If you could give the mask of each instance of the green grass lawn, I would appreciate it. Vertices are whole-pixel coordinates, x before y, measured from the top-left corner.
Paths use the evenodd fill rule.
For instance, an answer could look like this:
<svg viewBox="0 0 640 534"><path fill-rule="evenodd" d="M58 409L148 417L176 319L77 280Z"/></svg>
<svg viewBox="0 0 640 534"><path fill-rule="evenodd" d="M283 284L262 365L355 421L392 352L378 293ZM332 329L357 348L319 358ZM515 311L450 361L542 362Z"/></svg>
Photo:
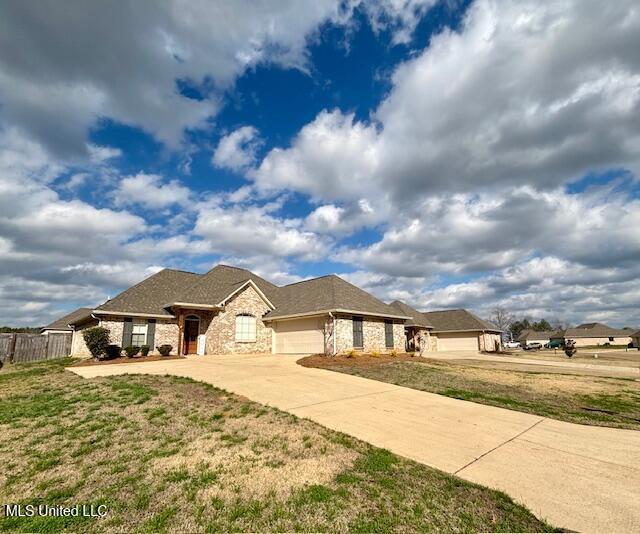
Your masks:
<svg viewBox="0 0 640 534"><path fill-rule="evenodd" d="M358 364L358 357L348 360L340 357L313 359L314 364L333 370L460 399L578 423L640 430L640 382L634 379L612 378L494 369L485 369L459 363L439 361L393 361L389 358L379 358L372 365L371 358L361 357L362 364Z"/></svg>
<svg viewBox="0 0 640 534"><path fill-rule="evenodd" d="M504 494L465 481L276 410L191 380L172 377L128 376L85 380L62 369L68 360L8 366L0 372L0 504L106 505L109 514L104 518L16 518L0 516L0 530L22 532L131 532L296 531L413 532L538 531L551 529Z"/></svg>

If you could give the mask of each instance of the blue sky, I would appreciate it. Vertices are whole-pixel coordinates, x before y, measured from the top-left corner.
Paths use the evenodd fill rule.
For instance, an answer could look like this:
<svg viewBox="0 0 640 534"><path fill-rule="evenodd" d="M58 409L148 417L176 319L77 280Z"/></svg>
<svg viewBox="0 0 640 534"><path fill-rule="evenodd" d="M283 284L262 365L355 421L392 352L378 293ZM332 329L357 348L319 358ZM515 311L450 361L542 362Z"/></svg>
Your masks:
<svg viewBox="0 0 640 534"><path fill-rule="evenodd" d="M603 10L596 2L553 1L545 4L499 0L318 1L311 8L295 1L275 0L252 4L213 2L174 10L175 4L121 3L118 7L71 2L72 18L55 4L47 12L34 3L10 1L0 6L3 27L0 54L0 323L38 325L78 305L95 305L164 266L203 272L219 261L241 265L281 284L334 271L386 300L400 298L423 310L465 306L488 318L497 305L519 315L568 322L603 321L616 326L639 326L640 192L639 180L640 117L640 19L629 0ZM598 41L601 27L616 28Z"/></svg>

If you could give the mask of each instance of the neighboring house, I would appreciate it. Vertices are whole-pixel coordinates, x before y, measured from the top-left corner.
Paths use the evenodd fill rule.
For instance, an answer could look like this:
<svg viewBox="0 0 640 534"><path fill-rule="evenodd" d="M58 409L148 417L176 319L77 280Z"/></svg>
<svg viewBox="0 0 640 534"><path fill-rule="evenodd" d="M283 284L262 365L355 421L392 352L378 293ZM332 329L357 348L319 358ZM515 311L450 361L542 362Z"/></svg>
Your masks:
<svg viewBox="0 0 640 534"><path fill-rule="evenodd" d="M601 323L586 323L573 328L569 328L563 331L560 331L554 335L552 339L558 339L563 341L570 340L576 341L576 347L587 346L595 346L608 344L613 345L628 345L631 341L631 337L633 333L633 329L616 329Z"/></svg>
<svg viewBox="0 0 640 534"><path fill-rule="evenodd" d="M335 275L325 276L279 287L245 269L222 265L218 265L203 275L165 268L91 311L94 321L110 330L112 342L124 347L130 345L149 345L153 351L162 344L170 344L178 354L265 353L301 354L306 353L337 353L353 349L386 351L405 348L405 323L410 317ZM76 354L86 354L86 348L78 347ZM81 332L85 326L75 323L76 331Z"/></svg>
<svg viewBox="0 0 640 534"><path fill-rule="evenodd" d="M547 343L557 335L557 331L537 331L529 329L524 329L518 337L516 341L520 342L521 346L525 346L528 344L537 342L543 345Z"/></svg>
<svg viewBox="0 0 640 534"><path fill-rule="evenodd" d="M433 330L433 326L428 320L425 315L404 303L397 300L389 304L400 313L411 317L404 323L406 341L405 342L406 350L420 353L432 350L431 338L430 331Z"/></svg>
<svg viewBox="0 0 640 534"><path fill-rule="evenodd" d="M442 351L463 350L484 351L491 352L499 350L501 343L501 330L494 325L481 319L472 313L464 309L456 309L428 312L423 312L423 315L434 328L430 332L432 340L432 350Z"/></svg>
<svg viewBox="0 0 640 534"><path fill-rule="evenodd" d="M633 332L630 336L634 347L638 348L640 351L640 330Z"/></svg>

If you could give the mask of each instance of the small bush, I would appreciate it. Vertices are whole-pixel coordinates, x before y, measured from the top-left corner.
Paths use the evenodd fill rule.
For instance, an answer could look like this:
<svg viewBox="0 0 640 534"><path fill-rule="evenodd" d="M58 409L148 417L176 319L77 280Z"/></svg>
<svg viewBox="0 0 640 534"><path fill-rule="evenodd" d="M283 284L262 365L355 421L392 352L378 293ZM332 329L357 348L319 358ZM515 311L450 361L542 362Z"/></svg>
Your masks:
<svg viewBox="0 0 640 534"><path fill-rule="evenodd" d="M83 338L88 349L94 358L98 359L106 353L106 349L110 342L110 333L109 329L102 327L92 327L83 331Z"/></svg>
<svg viewBox="0 0 640 534"><path fill-rule="evenodd" d="M371 358L372 357L378 357L380 356L380 352L376 350L375 350L370 353Z"/></svg>
<svg viewBox="0 0 640 534"><path fill-rule="evenodd" d="M121 347L118 345L114 344L110 344L106 347L105 351L106 359L114 359L120 357L121 353Z"/></svg>
<svg viewBox="0 0 640 534"><path fill-rule="evenodd" d="M140 352L140 347L138 346L129 346L124 349L127 356L127 357L132 358Z"/></svg>
<svg viewBox="0 0 640 534"><path fill-rule="evenodd" d="M150 350L150 349L149 345L142 345L140 348L140 352L143 357L146 357L148 354Z"/></svg>
<svg viewBox="0 0 640 534"><path fill-rule="evenodd" d="M352 349L346 353L346 357L349 358L355 358L356 354L356 351Z"/></svg>
<svg viewBox="0 0 640 534"><path fill-rule="evenodd" d="M168 344L164 344L157 347L158 352L163 356L169 356L173 348L172 345Z"/></svg>
<svg viewBox="0 0 640 534"><path fill-rule="evenodd" d="M390 352L390 356L393 357L397 357L398 355L398 354L397 350L394 349Z"/></svg>

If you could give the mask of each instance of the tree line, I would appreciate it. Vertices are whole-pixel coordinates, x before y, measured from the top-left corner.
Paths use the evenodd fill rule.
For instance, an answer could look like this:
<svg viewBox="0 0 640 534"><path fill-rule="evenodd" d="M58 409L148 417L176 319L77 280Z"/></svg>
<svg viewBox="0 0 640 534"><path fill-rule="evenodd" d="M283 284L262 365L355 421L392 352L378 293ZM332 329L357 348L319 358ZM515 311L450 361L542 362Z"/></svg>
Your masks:
<svg viewBox="0 0 640 534"><path fill-rule="evenodd" d="M498 307L493 309L489 321L497 326L501 330L506 333L510 333L513 339L517 339L524 330L545 331L551 331L568 328L566 324L558 319L549 320L542 318L536 321L524 317L520 319L516 319L515 315L509 312L504 308Z"/></svg>

